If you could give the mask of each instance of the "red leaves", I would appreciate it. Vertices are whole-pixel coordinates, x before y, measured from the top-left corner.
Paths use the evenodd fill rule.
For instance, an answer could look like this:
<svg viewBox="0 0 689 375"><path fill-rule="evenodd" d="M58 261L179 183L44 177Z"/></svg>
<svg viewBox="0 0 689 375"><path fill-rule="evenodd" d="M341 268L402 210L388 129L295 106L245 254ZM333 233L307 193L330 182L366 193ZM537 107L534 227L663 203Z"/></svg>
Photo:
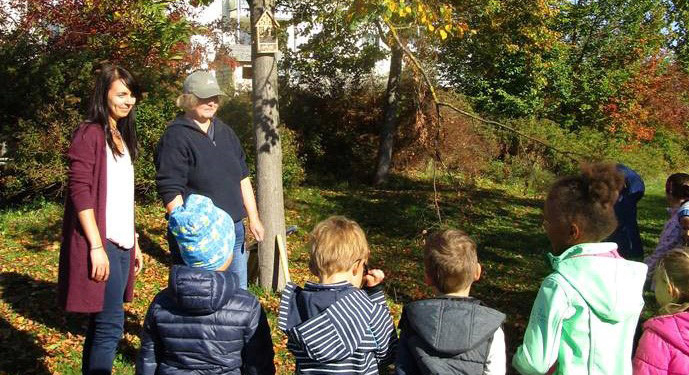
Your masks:
<svg viewBox="0 0 689 375"><path fill-rule="evenodd" d="M165 66L179 63L169 58L173 49L180 49L175 45L180 42L187 46L191 28L185 17L185 7L137 0L106 1L92 0L66 0L57 2L50 0L25 0L15 2L19 10L23 8L18 28L42 41L46 50L52 51L69 52L90 51L110 61L127 65L132 61L144 61L146 66Z"/></svg>
<svg viewBox="0 0 689 375"><path fill-rule="evenodd" d="M652 140L657 129L663 128L679 132L685 132L684 126L689 120L689 102L686 94L689 90L689 76L676 63L665 56L656 56L645 63L639 70L621 89L618 97L613 98L602 108L602 112L607 115L610 120L609 130L614 133L620 132L632 136L635 141L648 141Z"/></svg>

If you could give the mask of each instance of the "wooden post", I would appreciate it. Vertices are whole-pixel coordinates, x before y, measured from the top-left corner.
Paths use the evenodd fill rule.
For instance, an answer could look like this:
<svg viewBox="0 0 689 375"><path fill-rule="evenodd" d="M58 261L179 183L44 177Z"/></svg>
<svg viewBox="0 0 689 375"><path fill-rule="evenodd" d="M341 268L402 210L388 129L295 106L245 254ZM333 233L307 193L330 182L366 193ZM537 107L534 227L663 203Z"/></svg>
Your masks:
<svg viewBox="0 0 689 375"><path fill-rule="evenodd" d="M277 235L283 236L285 232L284 207L282 180L282 155L280 139L278 128L279 124L277 70L276 54L258 54L256 48L257 37L256 33L252 31L252 53L253 75L252 79L253 91L253 121L255 133L256 152L257 188L257 202L259 214L265 229L265 238L258 246L259 282L262 287L277 290L283 290L285 283L279 267L279 255L276 247ZM265 10L274 11L274 0L254 0L249 2L251 11L251 28Z"/></svg>

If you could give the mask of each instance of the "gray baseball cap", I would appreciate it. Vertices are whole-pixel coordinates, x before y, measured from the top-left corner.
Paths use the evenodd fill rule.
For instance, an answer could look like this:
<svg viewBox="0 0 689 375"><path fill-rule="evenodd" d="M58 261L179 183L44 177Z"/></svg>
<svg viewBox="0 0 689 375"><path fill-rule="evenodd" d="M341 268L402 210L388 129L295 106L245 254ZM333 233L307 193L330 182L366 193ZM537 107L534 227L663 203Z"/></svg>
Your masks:
<svg viewBox="0 0 689 375"><path fill-rule="evenodd" d="M204 99L219 95L228 96L220 88L215 77L209 71L198 70L189 75L184 81L183 90L184 94L193 94L200 99Z"/></svg>

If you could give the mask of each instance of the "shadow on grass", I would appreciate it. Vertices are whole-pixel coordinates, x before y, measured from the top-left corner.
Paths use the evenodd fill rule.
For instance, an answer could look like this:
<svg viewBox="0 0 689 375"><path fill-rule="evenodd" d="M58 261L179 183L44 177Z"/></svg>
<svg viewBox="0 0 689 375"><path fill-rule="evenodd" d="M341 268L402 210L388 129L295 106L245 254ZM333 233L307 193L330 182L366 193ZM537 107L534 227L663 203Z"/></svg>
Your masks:
<svg viewBox="0 0 689 375"><path fill-rule="evenodd" d="M155 241L148 235L141 230L139 233L139 245L143 253L147 254L158 261L160 263L169 267L170 267L172 263L172 259L170 253L166 250L156 241ZM167 246L167 242L165 245Z"/></svg>
<svg viewBox="0 0 689 375"><path fill-rule="evenodd" d="M57 283L35 280L26 275L13 272L0 273L0 290L2 290L2 298L17 314L63 333L69 332L74 335L84 335L88 324L88 314L78 314L66 313L57 307ZM125 318L125 332L138 335L140 331L140 325L135 315L127 312ZM122 341L118 350L122 353L126 361L133 363L138 349Z"/></svg>
<svg viewBox="0 0 689 375"><path fill-rule="evenodd" d="M46 356L46 351L35 343L33 336L14 328L4 317L0 317L0 354L0 373L5 374L35 374L39 375L50 374L49 370L43 363L42 358Z"/></svg>
<svg viewBox="0 0 689 375"><path fill-rule="evenodd" d="M665 197L657 194L651 194L643 197L639 203L638 207L639 223L639 229L642 234L642 241L646 255L650 254L657 245L664 223L670 218L667 209L668 204Z"/></svg>
<svg viewBox="0 0 689 375"><path fill-rule="evenodd" d="M49 249L54 242L61 240L62 224L62 217L44 215L46 216L40 222L29 225L21 223L10 226L10 230L6 235L13 240L20 242L25 249L32 252L41 252Z"/></svg>

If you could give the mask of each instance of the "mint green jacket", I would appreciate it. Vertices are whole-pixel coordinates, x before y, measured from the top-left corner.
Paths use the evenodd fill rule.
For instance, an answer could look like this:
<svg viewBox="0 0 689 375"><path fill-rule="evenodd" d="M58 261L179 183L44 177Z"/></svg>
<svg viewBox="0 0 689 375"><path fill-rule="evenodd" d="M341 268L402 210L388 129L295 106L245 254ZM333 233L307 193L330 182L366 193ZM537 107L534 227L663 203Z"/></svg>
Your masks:
<svg viewBox="0 0 689 375"><path fill-rule="evenodd" d="M616 244L607 242L579 244L568 249L560 256L548 255L554 272L545 278L536 297L522 344L514 355L512 365L523 375L546 374L555 365L554 374L596 375L609 374L619 375L632 374L631 358L633 338L640 312L643 306L642 290L648 268L645 264L618 258Z"/></svg>

